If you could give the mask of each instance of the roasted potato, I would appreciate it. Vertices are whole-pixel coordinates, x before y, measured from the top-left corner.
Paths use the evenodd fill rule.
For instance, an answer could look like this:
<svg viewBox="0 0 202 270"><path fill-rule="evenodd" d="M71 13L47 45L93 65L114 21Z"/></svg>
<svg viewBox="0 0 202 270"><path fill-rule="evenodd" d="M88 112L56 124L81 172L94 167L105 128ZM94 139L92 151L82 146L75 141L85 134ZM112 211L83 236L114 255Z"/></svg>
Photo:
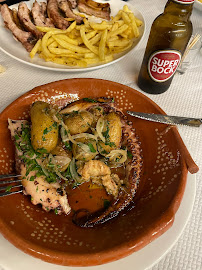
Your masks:
<svg viewBox="0 0 202 270"><path fill-rule="evenodd" d="M41 101L36 101L33 105L31 109L31 141L32 145L35 150L43 148L44 149L49 153L50 152L56 147L58 140L58 126L57 124L49 113L49 108L50 110L49 104L46 103Z"/></svg>
<svg viewBox="0 0 202 270"><path fill-rule="evenodd" d="M93 117L93 121L92 126L95 127L97 123L99 118L103 115L104 111L103 107L99 106L97 106L90 109L91 114L92 112Z"/></svg>
<svg viewBox="0 0 202 270"><path fill-rule="evenodd" d="M87 131L91 125L93 121L93 116L90 112L86 111L80 111L78 112L74 112L70 114L70 115L65 118L64 122L67 127L69 130L71 135L73 135L83 133Z"/></svg>
<svg viewBox="0 0 202 270"><path fill-rule="evenodd" d="M103 155L108 154L110 151L120 147L121 140L122 136L122 126L120 118L118 114L114 112L111 112L104 117L105 123L103 130L103 134L105 138L105 142L104 142L100 140L98 142L98 151Z"/></svg>
<svg viewBox="0 0 202 270"><path fill-rule="evenodd" d="M80 138L75 140L79 143L77 144L73 144L72 150L73 154L74 157L78 160L87 161L91 160L98 154L97 149L96 141L93 139L84 138Z"/></svg>

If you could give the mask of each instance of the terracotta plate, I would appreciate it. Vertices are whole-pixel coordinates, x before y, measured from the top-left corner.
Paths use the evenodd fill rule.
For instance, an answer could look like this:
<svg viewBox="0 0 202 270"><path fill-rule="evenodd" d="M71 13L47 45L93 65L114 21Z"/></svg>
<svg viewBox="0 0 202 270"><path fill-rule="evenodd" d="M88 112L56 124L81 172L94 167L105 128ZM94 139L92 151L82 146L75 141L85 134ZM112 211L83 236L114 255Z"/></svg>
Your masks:
<svg viewBox="0 0 202 270"><path fill-rule="evenodd" d="M94 228L80 228L74 225L70 216L58 216L53 213L47 213L41 210L40 206L33 206L29 198L20 194L5 197L0 199L0 230L4 237L24 252L48 262L57 264L73 266L86 266L102 264L122 258L143 247L166 231L173 223L175 214L181 202L187 178L187 166L190 170L195 168L192 160L178 133L176 128L160 124L129 117L135 127L141 145L143 162L143 170L137 195L129 207L116 218L101 226ZM164 113L155 103L142 94L129 87L113 82L96 79L70 79L51 83L37 87L17 99L0 114L0 174L10 173L14 171L14 148L7 126L7 119L25 119L29 117L30 105L38 99L63 106L70 102L80 98L101 96L114 97L118 105L123 111L130 110L152 113Z"/></svg>

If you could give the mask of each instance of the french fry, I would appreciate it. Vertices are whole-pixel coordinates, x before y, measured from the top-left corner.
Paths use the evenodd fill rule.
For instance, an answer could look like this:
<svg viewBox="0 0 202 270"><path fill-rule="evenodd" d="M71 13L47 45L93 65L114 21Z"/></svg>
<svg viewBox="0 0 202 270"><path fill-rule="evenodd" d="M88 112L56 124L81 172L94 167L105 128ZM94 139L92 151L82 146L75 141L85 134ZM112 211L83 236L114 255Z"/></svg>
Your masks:
<svg viewBox="0 0 202 270"><path fill-rule="evenodd" d="M58 43L59 44L64 48L70 50L74 52L82 53L86 53L89 52L89 49L77 46L69 43L63 40L58 38L54 35L53 37Z"/></svg>
<svg viewBox="0 0 202 270"><path fill-rule="evenodd" d="M140 34L139 31L139 30L136 23L134 14L132 12L131 14L130 12L129 17L131 21L131 24L133 32L135 37L138 38Z"/></svg>
<svg viewBox="0 0 202 270"><path fill-rule="evenodd" d="M36 27L40 32L44 32L55 31L56 29L57 28L50 27L46 27L36 26Z"/></svg>
<svg viewBox="0 0 202 270"><path fill-rule="evenodd" d="M78 41L75 39L73 39L64 34L57 34L56 37L70 43L71 44L75 45L79 45Z"/></svg>
<svg viewBox="0 0 202 270"><path fill-rule="evenodd" d="M70 50L59 48L53 47L49 47L50 52L56 55L63 55L64 56L65 55L72 54L72 51Z"/></svg>
<svg viewBox="0 0 202 270"><path fill-rule="evenodd" d="M114 31L109 32L109 37L112 37L120 34L127 30L128 27L129 26L125 24L123 25L116 30Z"/></svg>
<svg viewBox="0 0 202 270"><path fill-rule="evenodd" d="M119 11L115 17L114 16L112 20L115 22L119 20L120 20L122 11L120 9Z"/></svg>
<svg viewBox="0 0 202 270"><path fill-rule="evenodd" d="M50 31L48 32L43 36L41 44L42 50L43 55L48 58L54 58L54 54L53 56L48 49L47 45L48 41L48 40L55 31Z"/></svg>
<svg viewBox="0 0 202 270"><path fill-rule="evenodd" d="M89 42L92 44L90 45L94 45L100 41L102 33L100 32L101 33L97 33L94 37L89 40Z"/></svg>
<svg viewBox="0 0 202 270"><path fill-rule="evenodd" d="M122 18L124 22L124 23L129 25L131 21L127 13L123 11L122 14Z"/></svg>
<svg viewBox="0 0 202 270"><path fill-rule="evenodd" d="M131 13L132 12L128 7L127 5L124 5L123 10L124 12L129 13L127 12Z"/></svg>
<svg viewBox="0 0 202 270"><path fill-rule="evenodd" d="M105 29L102 34L101 39L99 45L99 57L102 62L105 58L105 48L107 39L107 35L108 31L109 30Z"/></svg>
<svg viewBox="0 0 202 270"><path fill-rule="evenodd" d="M84 58L88 59L92 59L96 57L97 57L97 55L91 52L90 53L86 53L84 54Z"/></svg>
<svg viewBox="0 0 202 270"><path fill-rule="evenodd" d="M58 47L58 43L53 39L53 42L48 45L48 48L50 52L50 48L57 48Z"/></svg>
<svg viewBox="0 0 202 270"><path fill-rule="evenodd" d="M30 53L30 57L33 58L38 51L41 50L41 39L39 39L33 48Z"/></svg>
<svg viewBox="0 0 202 270"><path fill-rule="evenodd" d="M81 37L83 41L83 42L89 50L98 55L99 52L97 47L96 47L90 43L86 36L85 31L85 27L83 27L85 26L81 27L80 31Z"/></svg>
<svg viewBox="0 0 202 270"><path fill-rule="evenodd" d="M118 47L116 46L120 47L123 47L128 45L130 41L131 40L123 39L122 40L108 41L107 44L109 48Z"/></svg>
<svg viewBox="0 0 202 270"><path fill-rule="evenodd" d="M90 26L95 30L100 30L111 29L112 27L112 25L106 23L108 22L104 21L100 23L96 23L90 22Z"/></svg>

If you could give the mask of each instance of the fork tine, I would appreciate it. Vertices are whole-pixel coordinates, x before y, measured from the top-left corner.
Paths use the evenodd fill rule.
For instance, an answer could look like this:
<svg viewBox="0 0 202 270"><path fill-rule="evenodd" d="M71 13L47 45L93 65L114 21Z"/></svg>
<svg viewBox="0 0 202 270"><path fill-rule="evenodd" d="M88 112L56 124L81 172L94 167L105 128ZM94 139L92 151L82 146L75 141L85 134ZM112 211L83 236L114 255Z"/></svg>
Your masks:
<svg viewBox="0 0 202 270"><path fill-rule="evenodd" d="M0 179L3 179L16 177L20 177L22 175L12 174L6 174L4 175L0 175Z"/></svg>
<svg viewBox="0 0 202 270"><path fill-rule="evenodd" d="M3 190L5 190L9 188L10 189L15 188L22 187L22 185L16 185L12 186L8 187L10 186L6 186L0 187L0 191Z"/></svg>
<svg viewBox="0 0 202 270"><path fill-rule="evenodd" d="M24 190L17 190L19 191L9 192L0 193L0 197L2 197L14 194L20 193Z"/></svg>
<svg viewBox="0 0 202 270"><path fill-rule="evenodd" d="M19 177L22 175L12 174L3 175L0 175L0 187L0 191L4 191L0 193L0 197L3 197L9 195L16 194L22 192L22 184L18 184L18 182L21 182L21 179L15 179L17 177ZM1 181L1 179L5 179L8 178L14 178L14 179L10 180ZM18 188L18 190L11 191L11 189L16 189L14 188ZM8 186L8 184L12 184L15 183L17 184L13 185Z"/></svg>
<svg viewBox="0 0 202 270"><path fill-rule="evenodd" d="M21 179L12 179L14 180L2 181L0 179L0 184L8 184L17 182L21 182Z"/></svg>

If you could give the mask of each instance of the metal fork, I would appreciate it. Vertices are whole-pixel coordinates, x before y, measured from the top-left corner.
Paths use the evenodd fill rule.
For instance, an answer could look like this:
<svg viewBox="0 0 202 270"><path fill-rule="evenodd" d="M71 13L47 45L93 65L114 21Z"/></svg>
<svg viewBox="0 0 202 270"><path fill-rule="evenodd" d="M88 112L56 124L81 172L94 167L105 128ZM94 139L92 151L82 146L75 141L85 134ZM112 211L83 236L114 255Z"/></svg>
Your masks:
<svg viewBox="0 0 202 270"><path fill-rule="evenodd" d="M14 179L19 177L22 175L12 174L7 174L5 175L0 175L0 197L3 197L9 195L16 194L22 192L22 188L21 179ZM15 178L11 180L8 180L2 181L2 179L8 179L11 178ZM19 183L21 184L18 184Z"/></svg>

